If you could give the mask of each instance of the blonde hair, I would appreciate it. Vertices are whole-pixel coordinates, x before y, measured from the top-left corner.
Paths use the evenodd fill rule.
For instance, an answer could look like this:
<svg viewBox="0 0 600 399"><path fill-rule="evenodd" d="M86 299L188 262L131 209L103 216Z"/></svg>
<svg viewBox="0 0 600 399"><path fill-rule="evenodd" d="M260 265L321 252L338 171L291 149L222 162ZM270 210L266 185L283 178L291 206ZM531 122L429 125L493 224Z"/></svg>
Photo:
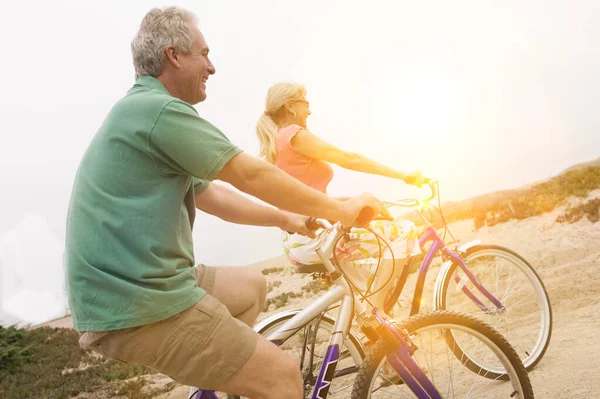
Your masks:
<svg viewBox="0 0 600 399"><path fill-rule="evenodd" d="M170 46L174 46L185 54L189 54L192 50L193 42L193 36L188 24L198 23L196 15L185 9L177 7L167 7L165 8L152 8L145 16L136 35L131 43L131 48L136 78L143 75L156 77L162 74L165 57L165 49Z"/></svg>
<svg viewBox="0 0 600 399"><path fill-rule="evenodd" d="M264 112L259 119L256 125L256 131L260 145L260 156L270 163L275 163L277 156L276 142L279 136L277 123L282 119L287 111L284 104L290 101L301 100L306 96L306 91L305 87L299 84L288 82L282 82L274 85L268 90Z"/></svg>

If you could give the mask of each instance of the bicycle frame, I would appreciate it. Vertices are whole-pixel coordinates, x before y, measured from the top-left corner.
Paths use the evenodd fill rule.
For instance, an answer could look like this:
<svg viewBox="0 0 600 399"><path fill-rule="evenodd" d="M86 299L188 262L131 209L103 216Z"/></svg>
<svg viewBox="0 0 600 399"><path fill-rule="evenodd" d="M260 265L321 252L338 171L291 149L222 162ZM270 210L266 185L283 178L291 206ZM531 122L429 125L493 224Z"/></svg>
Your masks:
<svg viewBox="0 0 600 399"><path fill-rule="evenodd" d="M440 250L443 258L456 262L462 271L482 295L492 303L494 307L486 306L484 302L464 284L456 277L456 280L464 294L470 299L483 311L487 313L503 311L505 308L498 298L488 291L468 268L461 256L457 253L449 249L439 236L434 228L430 225L419 239L419 244L422 249L427 242L433 241L421 264L419 270L410 313L411 316L418 313L420 309L424 285L426 277L433 259ZM409 275L408 271L415 258L411 256L407 261L399 278L392 296L393 300L386 304L385 311L389 311L401 294ZM435 288L434 292L439 291Z"/></svg>
<svg viewBox="0 0 600 399"><path fill-rule="evenodd" d="M329 225L331 231L324 243L316 252L331 276L336 276L333 280L334 287L290 319L266 338L280 347L293 335L325 312L334 304L341 301L339 313L336 319L311 397L313 399L326 399L333 377L347 374L356 370L345 370L335 373L341 353L340 349L350 331L354 315L360 318L374 319L381 326L385 326L383 330L378 331L379 336L395 349L393 354L389 355L387 359L389 363L406 384L419 399L442 399L430 379L412 358L416 348L408 335L394 327L394 321L388 321L378 313L377 308L373 308L371 316L367 314L368 310L362 302L355 300L353 292L348 283L330 261L336 244L345 232L339 223L334 226ZM464 284L459 288L484 312L497 312L505 309L502 303L481 284L477 278L468 268L460 255L448 248L431 224L427 222L428 227L418 243L422 249L428 241L432 243L420 267L415 289L410 315L419 313L425 280L433 258L441 250L443 259L456 262L478 291L493 304L493 308L488 306ZM400 295L407 280L412 263L417 259L413 256L408 258L398 279L392 296L393 300L383 305L386 312L392 307ZM269 323L271 319L267 319L255 326L255 330L260 330L263 323ZM200 390L196 398L203 398ZM320 220L324 225L328 225L328 221ZM457 283L461 284L460 280L456 277Z"/></svg>
<svg viewBox="0 0 600 399"><path fill-rule="evenodd" d="M336 373L337 364L340 359L340 350L350 330L354 313L360 317L368 317L366 307L360 302L356 300L348 282L339 274L333 282L335 286L316 301L297 314L268 336L267 339L280 346L289 338L321 314L327 311L330 306L341 301L339 313L335 321L333 329L311 397L313 399L325 399L329 392L330 385ZM394 326L378 314L376 307L372 312L372 318L381 325L385 326L382 338L396 349L394 354L388 357L389 362L406 384L420 399L442 399L433 384L413 359L414 348L411 344L408 335L404 336L397 331ZM328 236L322 248L318 249L317 253L330 273L336 273L336 269L330 261L336 243L345 232L338 224Z"/></svg>
<svg viewBox="0 0 600 399"><path fill-rule="evenodd" d="M335 286L317 300L286 322L276 331L265 338L280 346L290 337L328 309L332 305L341 301L339 313L335 321L333 329L324 358L312 395L312 399L326 399L340 356L340 349L350 329L353 316L355 312L361 313L365 311L362 305L355 301L353 293L345 279L340 277L333 282ZM334 249L335 244L344 233L343 229L338 224L328 236L323 246L317 253L330 273L335 273L336 269L329 260Z"/></svg>
<svg viewBox="0 0 600 399"><path fill-rule="evenodd" d="M354 313L360 318L367 317L367 309L360 301L356 301L347 281L339 273L330 261L336 244L345 232L337 223L317 253L330 275L338 274L334 281L335 287L282 325L279 329L266 338L280 346L290 337L328 309L332 305L341 300L339 315L336 319L324 358L311 398L316 399L325 399L329 392L329 388L334 376L340 356L340 349L350 329ZM418 313L420 309L425 279L434 257L441 250L443 259L455 262L476 288L494 306L486 306L481 299L456 277L461 290L484 312L501 312L506 308L492 293L488 291L468 268L459 253L450 250L439 236L433 226L424 219L428 226L424 234L419 239L419 244L422 249L430 240L432 243L421 264L416 284L410 315ZM379 325L386 328L378 332L379 336L395 349L394 353L388 356L388 362L417 397L421 399L442 399L433 384L412 358L415 349L408 335L400 333L394 326L380 315L375 307L371 313ZM397 281L392 298L391 307L399 297L408 278L410 267L416 258L409 257ZM434 187L430 184L433 194L431 198L435 196ZM389 303L383 308L387 312Z"/></svg>

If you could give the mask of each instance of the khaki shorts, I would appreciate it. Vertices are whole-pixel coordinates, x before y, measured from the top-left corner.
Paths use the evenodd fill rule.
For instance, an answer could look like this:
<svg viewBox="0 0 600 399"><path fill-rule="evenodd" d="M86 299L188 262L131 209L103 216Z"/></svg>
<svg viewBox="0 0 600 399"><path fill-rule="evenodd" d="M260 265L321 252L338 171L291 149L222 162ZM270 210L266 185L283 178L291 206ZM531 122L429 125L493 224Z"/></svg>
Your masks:
<svg viewBox="0 0 600 399"><path fill-rule="evenodd" d="M209 294L213 291L217 269L201 265L196 268L196 278L200 287L206 290L207 294L193 306L176 315L161 321L142 326L105 332L83 332L78 340L81 347L90 348L107 357L125 362L145 365L153 368L180 383L205 389L217 389L240 369L250 357L256 346L259 337L252 329L232 316L224 305Z"/></svg>

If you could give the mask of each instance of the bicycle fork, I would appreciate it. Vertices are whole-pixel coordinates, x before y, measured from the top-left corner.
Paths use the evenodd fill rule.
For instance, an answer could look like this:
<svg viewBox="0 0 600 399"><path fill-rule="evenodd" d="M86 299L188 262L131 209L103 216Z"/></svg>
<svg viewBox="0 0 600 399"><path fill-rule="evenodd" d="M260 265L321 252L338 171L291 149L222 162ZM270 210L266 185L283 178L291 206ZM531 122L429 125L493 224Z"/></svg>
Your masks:
<svg viewBox="0 0 600 399"><path fill-rule="evenodd" d="M406 332L399 331L377 313L377 308L373 308L373 314L381 325L376 331L381 338L389 345L394 348L394 352L386 357L389 363L403 381L413 392L418 399L442 399L440 394L425 373L414 360L412 356L417 349L409 336Z"/></svg>
<svg viewBox="0 0 600 399"><path fill-rule="evenodd" d="M317 378L311 398L314 399L325 399L329 392L330 386L335 374L337 364L340 358L340 350L343 346L346 334L350 329L354 307L354 298L350 295L346 295L342 300L338 317L335 322L334 326L318 377Z"/></svg>
<svg viewBox="0 0 600 399"><path fill-rule="evenodd" d="M460 278L458 274L454 278L458 288L479 307L482 311L486 313L501 312L505 310L505 306L490 292L481 283L473 273L469 270L461 256L451 251L444 250L444 254L456 262L458 266L475 287L494 305L494 308L486 306L466 285L466 281Z"/></svg>

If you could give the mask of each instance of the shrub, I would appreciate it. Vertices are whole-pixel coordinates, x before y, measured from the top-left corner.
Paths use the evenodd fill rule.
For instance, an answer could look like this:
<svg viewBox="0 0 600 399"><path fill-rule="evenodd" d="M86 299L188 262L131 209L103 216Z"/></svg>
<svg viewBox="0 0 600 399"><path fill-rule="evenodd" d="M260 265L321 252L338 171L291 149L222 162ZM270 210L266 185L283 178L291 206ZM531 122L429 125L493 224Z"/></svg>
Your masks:
<svg viewBox="0 0 600 399"><path fill-rule="evenodd" d="M597 222L600 218L600 198L595 198L583 203L577 205L568 209L557 217L556 221L562 223L566 222L573 223L579 220L584 216L585 216L593 223Z"/></svg>
<svg viewBox="0 0 600 399"><path fill-rule="evenodd" d="M585 197L592 190L600 188L600 167L587 167L579 169L570 170L547 181L522 189L502 191L484 195L458 202L445 203L443 209L444 216L448 223L461 220L473 218L476 230L486 225L491 226L513 219L521 220L551 211L557 206L562 205L570 196ZM433 210L430 222L436 227L440 227L443 223L442 219ZM422 225L422 221L416 212L407 217L418 225ZM590 209L590 217L594 218L594 210Z"/></svg>
<svg viewBox="0 0 600 399"><path fill-rule="evenodd" d="M0 398L23 399L35 397L60 399L73 397L82 392L92 392L108 382L131 379L136 376L153 373L152 369L142 366L108 360L78 346L78 332L68 329L44 327L32 330L0 327L0 352L2 353L0 363Z"/></svg>

